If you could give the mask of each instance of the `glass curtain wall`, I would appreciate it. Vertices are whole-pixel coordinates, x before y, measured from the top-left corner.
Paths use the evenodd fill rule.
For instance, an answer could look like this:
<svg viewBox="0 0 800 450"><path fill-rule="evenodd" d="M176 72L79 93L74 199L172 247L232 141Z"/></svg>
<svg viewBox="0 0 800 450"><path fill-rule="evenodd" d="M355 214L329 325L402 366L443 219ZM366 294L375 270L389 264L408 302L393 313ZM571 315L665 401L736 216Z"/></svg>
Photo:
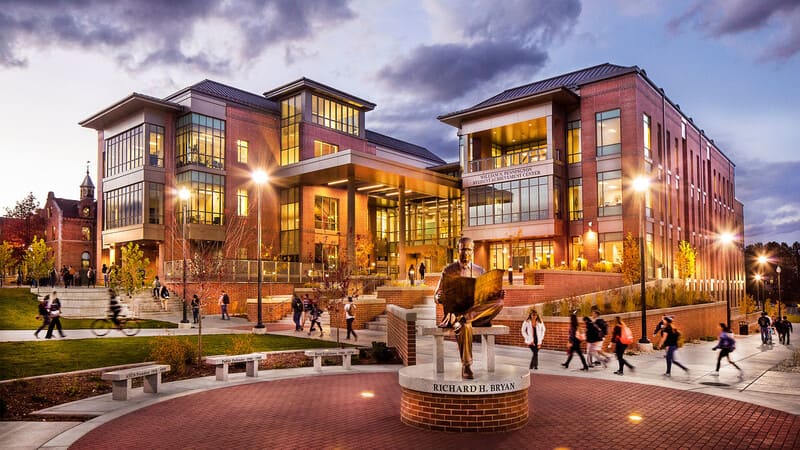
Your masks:
<svg viewBox="0 0 800 450"><path fill-rule="evenodd" d="M223 225L224 216L225 176L195 171L190 171L178 174L177 179L178 186L188 188L191 194L189 201L187 222L214 225ZM181 221L182 206L178 204L178 215Z"/></svg>
<svg viewBox="0 0 800 450"><path fill-rule="evenodd" d="M302 110L301 95L297 95L281 101L281 146L280 165L282 166L299 162L300 152L300 123L302 119Z"/></svg>
<svg viewBox="0 0 800 450"><path fill-rule="evenodd" d="M178 119L176 134L176 167L182 167L188 165L196 165L221 170L225 168L225 121L196 113L192 113L183 116Z"/></svg>
<svg viewBox="0 0 800 450"><path fill-rule="evenodd" d="M281 258L285 261L300 261L300 187L287 188L280 191L280 250Z"/></svg>

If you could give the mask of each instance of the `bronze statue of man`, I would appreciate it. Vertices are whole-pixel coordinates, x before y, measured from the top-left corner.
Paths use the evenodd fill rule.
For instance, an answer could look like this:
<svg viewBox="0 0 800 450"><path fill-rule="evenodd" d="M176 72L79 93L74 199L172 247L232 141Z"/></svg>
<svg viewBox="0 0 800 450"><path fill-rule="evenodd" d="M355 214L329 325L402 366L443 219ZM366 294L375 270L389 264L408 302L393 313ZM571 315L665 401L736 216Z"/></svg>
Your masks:
<svg viewBox="0 0 800 450"><path fill-rule="evenodd" d="M455 287L459 278L478 278L484 273L484 269L472 262L474 247L474 241L468 237L462 237L458 243L458 261L448 265L442 271L440 281L434 293L435 300L443 305L444 317L439 326L443 328L454 328L462 364L462 379L473 379L473 374L471 370L472 358L472 327L490 325L490 321L499 313L503 306L503 292L500 290L499 296L480 302L473 302L473 298L468 298Z"/></svg>

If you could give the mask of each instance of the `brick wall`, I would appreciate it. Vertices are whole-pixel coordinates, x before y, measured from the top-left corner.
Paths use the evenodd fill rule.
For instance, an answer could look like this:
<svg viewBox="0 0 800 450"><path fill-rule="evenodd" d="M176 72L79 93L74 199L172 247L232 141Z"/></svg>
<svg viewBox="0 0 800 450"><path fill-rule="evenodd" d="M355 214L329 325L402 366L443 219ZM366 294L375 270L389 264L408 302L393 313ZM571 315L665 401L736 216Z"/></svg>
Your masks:
<svg viewBox="0 0 800 450"><path fill-rule="evenodd" d="M355 319L353 323L353 329L363 329L365 323L370 321L379 315L383 314L386 309L386 300L379 298L358 298L353 301L356 307ZM343 304L337 309L331 308L330 312L330 321L331 327L346 328L345 314L343 308Z"/></svg>
<svg viewBox="0 0 800 450"><path fill-rule="evenodd" d="M203 288L197 283L191 283L186 284L186 297L190 300L196 292L204 303L203 311L208 314L220 313L218 301L223 289L227 292L231 302L228 311L232 314L247 314L249 321L257 321L257 310L255 304L251 311L248 305L248 299L257 300L257 283L214 283L212 287ZM275 283L263 283L262 288L262 301L272 296L282 296L291 295L294 288L293 284ZM181 283L165 283L172 294L180 296L183 292ZM262 317L264 321L268 319Z"/></svg>
<svg viewBox="0 0 800 450"><path fill-rule="evenodd" d="M419 286L415 287L406 286L402 287L392 287L384 286L377 288L376 293L377 297L385 300L385 303L399 306L406 309L410 309L419 304L423 303L426 297L433 295L433 288L428 288Z"/></svg>
<svg viewBox="0 0 800 450"><path fill-rule="evenodd" d="M427 393L401 388L401 421L406 424L418 428L429 430L455 432L498 432L518 429L526 424L529 416L528 401L528 391L524 390L502 394L469 396Z"/></svg>
<svg viewBox="0 0 800 450"><path fill-rule="evenodd" d="M412 365L416 365L416 313L407 310L393 305L387 305L388 320L387 331L387 346L395 348L406 366Z"/></svg>
<svg viewBox="0 0 800 450"><path fill-rule="evenodd" d="M286 296L276 296L268 298L262 298L262 322L275 322L280 320L285 316L291 313L291 295ZM258 312L258 306L257 299L246 299L246 311L249 322L257 322Z"/></svg>

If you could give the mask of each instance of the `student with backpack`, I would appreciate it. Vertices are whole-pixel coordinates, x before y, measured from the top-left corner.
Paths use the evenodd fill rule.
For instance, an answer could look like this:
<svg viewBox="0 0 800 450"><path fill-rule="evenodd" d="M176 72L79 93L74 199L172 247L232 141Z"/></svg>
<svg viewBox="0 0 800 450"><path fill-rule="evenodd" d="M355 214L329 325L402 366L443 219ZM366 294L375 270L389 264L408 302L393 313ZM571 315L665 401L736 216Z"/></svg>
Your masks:
<svg viewBox="0 0 800 450"><path fill-rule="evenodd" d="M689 369L675 359L675 353L679 347L680 333L673 324L673 319L670 317L665 317L666 324L662 332L662 338L659 346L667 349L666 356L666 371L664 375L668 377L671 376L671 368L673 363L688 373Z"/></svg>
<svg viewBox="0 0 800 450"><path fill-rule="evenodd" d="M603 339L600 335L600 330L589 317L584 316L583 319L585 325L586 331L587 363L590 366L601 363L604 367L607 367L608 359L607 357L601 357L598 353L597 349L602 346Z"/></svg>
<svg viewBox="0 0 800 450"><path fill-rule="evenodd" d="M309 337L315 329L315 325L319 327L320 335L318 336L323 337L323 329L321 323L320 318L323 312L319 305L317 301L312 302L310 315L311 317L311 325L308 333Z"/></svg>
<svg viewBox="0 0 800 450"><path fill-rule="evenodd" d="M588 348L589 339L587 333L587 353L596 355L601 361L590 359L594 365L598 365L602 363L605 367L610 359L602 350L604 340L608 333L608 326L605 320L600 317L600 312L596 307L592 309L591 316L594 325L597 329L599 338L597 342L592 343L592 349Z"/></svg>
<svg viewBox="0 0 800 450"><path fill-rule="evenodd" d="M228 295L225 290L223 290L219 300L219 304L221 309L221 320L230 320L230 317L228 313L228 305L230 304L230 300Z"/></svg>
<svg viewBox="0 0 800 450"><path fill-rule="evenodd" d="M624 359L624 353L627 348L633 341L633 335L630 329L619 316L615 316L615 325L612 333L611 342L609 345L610 348L612 342L615 346L615 352L619 365L619 369L613 373L619 375L623 375L625 366L632 370L636 368Z"/></svg>
<svg viewBox="0 0 800 450"><path fill-rule="evenodd" d="M719 323L720 330L719 341L712 349L714 351L720 349L717 360L714 376L719 376L719 371L722 358L726 357L729 363L739 371L741 377L742 369L730 359L730 353L735 350L735 340L732 333L730 332L730 328L724 323Z"/></svg>

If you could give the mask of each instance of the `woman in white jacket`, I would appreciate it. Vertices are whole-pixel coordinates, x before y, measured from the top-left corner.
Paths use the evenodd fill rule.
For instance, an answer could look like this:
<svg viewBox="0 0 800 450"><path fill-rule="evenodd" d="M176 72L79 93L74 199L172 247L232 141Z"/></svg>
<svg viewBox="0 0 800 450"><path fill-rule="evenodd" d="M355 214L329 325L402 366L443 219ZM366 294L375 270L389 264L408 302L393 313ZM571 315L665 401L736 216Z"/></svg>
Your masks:
<svg viewBox="0 0 800 450"><path fill-rule="evenodd" d="M538 370L538 352L541 347L545 333L546 328L536 310L531 308L529 315L522 325L521 331L525 344L528 345L532 352L532 358L530 364L530 369Z"/></svg>

